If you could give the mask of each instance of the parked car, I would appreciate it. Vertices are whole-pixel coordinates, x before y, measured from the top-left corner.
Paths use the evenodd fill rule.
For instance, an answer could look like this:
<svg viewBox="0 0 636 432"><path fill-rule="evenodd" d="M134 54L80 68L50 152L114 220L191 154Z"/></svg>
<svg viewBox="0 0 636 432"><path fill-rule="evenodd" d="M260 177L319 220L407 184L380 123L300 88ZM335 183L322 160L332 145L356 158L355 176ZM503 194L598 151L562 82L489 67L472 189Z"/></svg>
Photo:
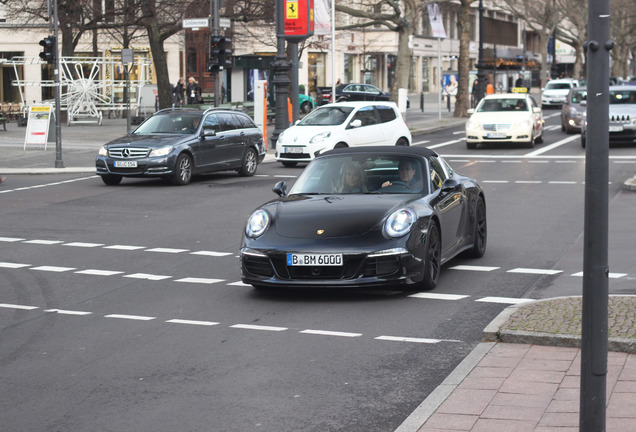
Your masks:
<svg viewBox="0 0 636 432"><path fill-rule="evenodd" d="M300 111L304 113L308 113L313 110L316 106L316 103L314 97L310 95L304 95L306 94L299 93L299 107Z"/></svg>
<svg viewBox="0 0 636 432"><path fill-rule="evenodd" d="M556 79L548 81L544 89L543 87L541 99L542 108L551 107L561 107L566 100L567 95L572 88L579 86L579 82L576 80L568 78Z"/></svg>
<svg viewBox="0 0 636 432"><path fill-rule="evenodd" d="M231 170L236 170L241 176L252 176L256 172L258 164L263 160L266 152L261 131L243 111L229 109L211 108L204 111L186 108L167 108L159 111L147 119L132 133L101 146L96 161L96 171L106 185L118 185L124 177L163 177L169 179L176 185L188 184L194 174Z"/></svg>
<svg viewBox="0 0 636 432"><path fill-rule="evenodd" d="M636 86L628 85L609 86L609 143L636 144ZM586 147L587 135L587 111L581 123L581 143L582 147ZM584 101L584 106L587 102L588 101Z"/></svg>
<svg viewBox="0 0 636 432"><path fill-rule="evenodd" d="M470 117L466 124L466 144L468 149L475 149L479 143L493 143L500 142L523 143L530 147L543 142L543 131L544 121L541 108L537 104L533 97L526 93L511 93L509 94L496 94L488 95L480 101L476 108L467 110Z"/></svg>
<svg viewBox="0 0 636 432"><path fill-rule="evenodd" d="M483 190L475 180L456 173L441 156L426 147L380 147L335 149L318 156L305 169L289 191L284 181L278 182L273 189L279 197L260 206L250 215L246 224L240 251L242 281L258 289L297 287L312 288L388 288L396 286L410 290L430 290L438 283L442 265L461 253L477 259L485 254L487 239L486 201ZM354 184L351 173L358 177L357 188L345 188Z"/></svg>
<svg viewBox="0 0 636 432"><path fill-rule="evenodd" d="M373 85L361 83L351 83L336 87L336 98L335 102L354 101L390 101L391 94L383 91ZM321 104L324 104L334 102L331 93L333 88L329 87L320 87L319 90Z"/></svg>
<svg viewBox="0 0 636 432"><path fill-rule="evenodd" d="M583 114L585 111L585 106L581 103L586 100L587 94L587 89L584 87L575 87L570 90L561 111L561 130L569 134L570 133L579 132L581 128L581 121Z"/></svg>
<svg viewBox="0 0 636 432"><path fill-rule="evenodd" d="M391 102L344 102L324 105L311 112L296 124L282 132L278 137L275 154L276 160L280 162L287 167L293 167L299 162L309 162L322 152L335 148L376 145L392 145L409 146L412 140L411 133L395 103Z"/></svg>

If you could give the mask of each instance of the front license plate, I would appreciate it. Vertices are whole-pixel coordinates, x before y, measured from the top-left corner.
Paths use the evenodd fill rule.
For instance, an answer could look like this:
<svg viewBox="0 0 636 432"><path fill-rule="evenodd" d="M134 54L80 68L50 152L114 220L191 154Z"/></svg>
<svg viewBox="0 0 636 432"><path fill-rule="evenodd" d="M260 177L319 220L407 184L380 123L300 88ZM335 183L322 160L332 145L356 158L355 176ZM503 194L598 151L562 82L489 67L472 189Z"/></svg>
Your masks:
<svg viewBox="0 0 636 432"><path fill-rule="evenodd" d="M623 127L622 125L610 125L609 128L609 132L622 132L624 128Z"/></svg>
<svg viewBox="0 0 636 432"><path fill-rule="evenodd" d="M115 167L120 168L135 168L139 165L137 165L137 161L115 161L114 164Z"/></svg>
<svg viewBox="0 0 636 432"><path fill-rule="evenodd" d="M505 138L507 134L498 132L492 132L494 133L489 133L485 136L488 138Z"/></svg>
<svg viewBox="0 0 636 432"><path fill-rule="evenodd" d="M286 256L288 266L342 266L343 262L343 254L303 254L287 253Z"/></svg>
<svg viewBox="0 0 636 432"><path fill-rule="evenodd" d="M287 153L303 153L303 148L301 147L284 147L284 152Z"/></svg>

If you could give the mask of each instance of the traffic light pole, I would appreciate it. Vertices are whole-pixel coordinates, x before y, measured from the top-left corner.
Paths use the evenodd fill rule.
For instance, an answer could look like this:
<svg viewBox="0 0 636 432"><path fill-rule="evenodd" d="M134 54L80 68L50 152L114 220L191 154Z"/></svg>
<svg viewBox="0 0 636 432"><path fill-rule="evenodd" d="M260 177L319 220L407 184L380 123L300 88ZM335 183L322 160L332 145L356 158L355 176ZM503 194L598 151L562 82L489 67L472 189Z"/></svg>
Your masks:
<svg viewBox="0 0 636 432"><path fill-rule="evenodd" d="M54 9L53 14L55 44L54 49L55 56L54 71L55 104L55 120L56 142L56 151L55 168L64 168L64 165L62 157L61 125L60 90L60 59L57 41L58 41L58 0L54 0Z"/></svg>

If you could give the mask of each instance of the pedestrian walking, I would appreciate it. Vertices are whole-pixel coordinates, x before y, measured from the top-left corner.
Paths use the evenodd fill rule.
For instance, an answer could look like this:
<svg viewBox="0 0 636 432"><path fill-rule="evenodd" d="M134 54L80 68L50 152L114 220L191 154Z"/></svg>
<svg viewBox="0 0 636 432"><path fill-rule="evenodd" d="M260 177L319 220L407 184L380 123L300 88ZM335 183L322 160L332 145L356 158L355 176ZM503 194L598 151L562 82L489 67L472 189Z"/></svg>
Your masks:
<svg viewBox="0 0 636 432"><path fill-rule="evenodd" d="M201 89L198 83L194 78L195 77L190 77L188 80L187 88L186 86L187 100L189 105L193 105L202 103L203 101L201 94Z"/></svg>
<svg viewBox="0 0 636 432"><path fill-rule="evenodd" d="M185 88L184 79L180 78L178 82L173 89L173 104L175 107L179 107L183 105L184 104Z"/></svg>

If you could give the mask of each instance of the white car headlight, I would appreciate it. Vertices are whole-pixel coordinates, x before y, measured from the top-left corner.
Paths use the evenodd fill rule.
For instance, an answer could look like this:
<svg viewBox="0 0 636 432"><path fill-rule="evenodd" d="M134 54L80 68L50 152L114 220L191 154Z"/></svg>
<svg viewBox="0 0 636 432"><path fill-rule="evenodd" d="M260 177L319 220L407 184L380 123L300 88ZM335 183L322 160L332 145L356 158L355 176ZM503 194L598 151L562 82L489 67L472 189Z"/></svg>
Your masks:
<svg viewBox="0 0 636 432"><path fill-rule="evenodd" d="M251 238L255 239L263 235L268 228L271 220L269 213L263 209L259 209L252 213L248 220L245 231L246 235Z"/></svg>
<svg viewBox="0 0 636 432"><path fill-rule="evenodd" d="M321 143L325 141L331 136L331 132L323 132L319 134L318 134L311 138L310 143L313 144L317 144Z"/></svg>
<svg viewBox="0 0 636 432"><path fill-rule="evenodd" d="M153 149L148 156L152 157L168 156L173 150L173 146L168 145L157 149Z"/></svg>
<svg viewBox="0 0 636 432"><path fill-rule="evenodd" d="M528 128L532 127L532 120L530 119L525 119L514 124L515 128Z"/></svg>
<svg viewBox="0 0 636 432"><path fill-rule="evenodd" d="M101 156L108 156L108 151L106 147L107 146L101 146L98 152L98 155Z"/></svg>
<svg viewBox="0 0 636 432"><path fill-rule="evenodd" d="M401 237L408 233L416 220L416 215L411 209L403 208L392 213L387 219L385 223L385 231L389 236L394 238Z"/></svg>
<svg viewBox="0 0 636 432"><path fill-rule="evenodd" d="M469 129L479 129L480 127L480 123L474 120L470 119L469 119L466 124L466 128Z"/></svg>

